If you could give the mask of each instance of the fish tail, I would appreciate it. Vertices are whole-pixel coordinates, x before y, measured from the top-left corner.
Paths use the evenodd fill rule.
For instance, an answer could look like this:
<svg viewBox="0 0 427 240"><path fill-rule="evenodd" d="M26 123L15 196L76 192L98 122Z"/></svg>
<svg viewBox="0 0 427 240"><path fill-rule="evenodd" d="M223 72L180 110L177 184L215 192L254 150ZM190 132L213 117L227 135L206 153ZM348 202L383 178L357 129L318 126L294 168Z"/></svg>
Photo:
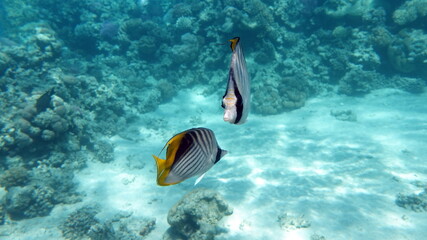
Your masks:
<svg viewBox="0 0 427 240"><path fill-rule="evenodd" d="M157 177L161 176L166 167L165 164L166 166L166 160L164 159L162 159L154 155L152 155L156 162L157 168L157 175L158 175Z"/></svg>
<svg viewBox="0 0 427 240"><path fill-rule="evenodd" d="M157 184L161 186L165 186L172 185L172 184L165 183L165 181L170 171L169 167L167 165L167 161L164 159L162 159L154 155L152 155L156 162L157 168Z"/></svg>

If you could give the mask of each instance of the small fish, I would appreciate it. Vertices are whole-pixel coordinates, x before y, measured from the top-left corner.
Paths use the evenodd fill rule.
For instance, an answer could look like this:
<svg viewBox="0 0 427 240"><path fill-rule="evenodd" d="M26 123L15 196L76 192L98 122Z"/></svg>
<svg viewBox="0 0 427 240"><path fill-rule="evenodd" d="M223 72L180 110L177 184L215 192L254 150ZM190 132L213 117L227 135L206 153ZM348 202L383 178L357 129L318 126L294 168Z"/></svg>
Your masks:
<svg viewBox="0 0 427 240"><path fill-rule="evenodd" d="M187 179L198 175L200 176L196 183L198 183L206 172L224 156L228 152L219 147L214 134L212 130L205 128L193 128L175 135L168 141L163 149L167 146L166 155L166 159L162 159L154 155L153 156L157 165L157 184L161 186L165 186L177 184Z"/></svg>
<svg viewBox="0 0 427 240"><path fill-rule="evenodd" d="M232 50L232 55L227 86L227 90L223 97L222 106L225 110L224 111L224 121L234 124L243 124L246 120L249 112L250 106L250 79L246 67L245 56L244 58L243 52L240 46L240 37L236 37L228 41L231 42L230 46Z"/></svg>
<svg viewBox="0 0 427 240"><path fill-rule="evenodd" d="M51 99L54 94L55 94L54 89L55 88L51 88L51 89L47 91L37 99L35 106L37 111L37 113L43 112L48 109L47 108L51 107Z"/></svg>

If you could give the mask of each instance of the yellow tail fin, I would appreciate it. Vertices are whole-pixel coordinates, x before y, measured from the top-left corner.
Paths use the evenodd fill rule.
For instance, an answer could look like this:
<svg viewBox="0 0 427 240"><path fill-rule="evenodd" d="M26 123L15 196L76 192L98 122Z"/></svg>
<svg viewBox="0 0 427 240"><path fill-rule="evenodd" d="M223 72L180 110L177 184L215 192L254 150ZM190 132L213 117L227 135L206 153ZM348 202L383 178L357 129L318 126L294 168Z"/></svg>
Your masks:
<svg viewBox="0 0 427 240"><path fill-rule="evenodd" d="M159 177L166 167L165 165L166 161L166 160L160 158L154 155L152 155L156 162L157 168L157 178L159 178Z"/></svg>
<svg viewBox="0 0 427 240"><path fill-rule="evenodd" d="M154 155L152 155L156 162L157 168L157 184L161 186L166 186L171 184L166 184L165 181L170 171L170 166L166 166L166 160L164 159L162 159Z"/></svg>
<svg viewBox="0 0 427 240"><path fill-rule="evenodd" d="M161 186L166 186L175 184L177 183L165 183L166 179L168 176L172 166L175 160L176 154L179 148L181 141L184 136L186 132L183 132L178 134L173 137L166 143L165 148L167 145L166 155L166 159L162 159L154 155L152 155L156 162L157 166L157 184Z"/></svg>

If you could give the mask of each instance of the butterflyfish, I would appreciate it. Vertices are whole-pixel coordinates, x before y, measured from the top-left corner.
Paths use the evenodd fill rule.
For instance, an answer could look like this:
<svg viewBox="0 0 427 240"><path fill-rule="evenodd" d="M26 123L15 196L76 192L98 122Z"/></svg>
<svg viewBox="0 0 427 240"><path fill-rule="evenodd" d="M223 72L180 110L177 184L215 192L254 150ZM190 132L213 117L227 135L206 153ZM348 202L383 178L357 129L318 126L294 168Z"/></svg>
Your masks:
<svg viewBox="0 0 427 240"><path fill-rule="evenodd" d="M170 139L165 145L163 149L167 146L166 155L166 159L162 159L154 155L153 156L157 165L157 184L161 186L165 186L177 184L185 180L194 176L200 176L196 183L201 180L204 174L228 152L219 147L213 131L206 128L193 128L177 134Z"/></svg>
<svg viewBox="0 0 427 240"><path fill-rule="evenodd" d="M223 117L224 121L234 124L243 124L246 120L249 112L250 106L250 78L247 71L245 58L242 49L240 45L240 37L236 37L228 41L231 42L230 46L232 51L232 55L230 67L226 92L223 97L222 104L223 109L224 107L224 115Z"/></svg>

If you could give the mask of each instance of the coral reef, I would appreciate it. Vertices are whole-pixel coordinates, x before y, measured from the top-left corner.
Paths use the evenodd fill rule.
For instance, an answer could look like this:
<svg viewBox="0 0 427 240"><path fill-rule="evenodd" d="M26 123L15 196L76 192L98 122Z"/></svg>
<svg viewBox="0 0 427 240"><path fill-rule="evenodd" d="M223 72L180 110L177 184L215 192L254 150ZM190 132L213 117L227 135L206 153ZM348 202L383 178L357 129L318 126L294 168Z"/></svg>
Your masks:
<svg viewBox="0 0 427 240"><path fill-rule="evenodd" d="M89 235L87 235L91 229L91 227L96 225L100 222L94 216L100 211L95 207L86 206L81 208L70 214L64 223L60 227L63 235L66 239L77 240Z"/></svg>
<svg viewBox="0 0 427 240"><path fill-rule="evenodd" d="M148 220L144 226L143 226L139 232L139 235L143 237L147 236L152 231L155 229L156 221L154 220L149 220L149 222Z"/></svg>
<svg viewBox="0 0 427 240"><path fill-rule="evenodd" d="M389 31L393 28L385 25L385 11L406 12L415 5L422 14L422 9L417 0L410 1L399 6L382 5L382 1L374 0L342 1L338 0L318 1L314 0L294 1L225 1L223 4L217 1L203 2L188 0L174 4L168 3L158 7L148 1L143 6L129 0L126 5L116 3L110 4L109 9L123 7L128 17L121 21L115 20L117 15L106 8L108 1L102 0L95 4L75 2L57 4L56 9L73 3L81 8L81 18L68 20L69 29L59 30L58 23L64 22L68 13L61 10L58 17L45 16L53 29L58 29L56 36L66 40L65 44L95 55L108 54L107 58L97 58L99 68L86 71L85 78L94 76L102 87L98 89L100 100L82 105L97 109L97 117L105 120L104 116L115 115L126 118L126 113L121 112L113 102L108 108L98 107L112 100L120 105L127 104L137 106L139 112L151 111L161 102L169 100L177 93L164 83L179 79L173 89L185 87L202 82L208 82L214 89L223 82L205 76L211 75L219 77L218 70L224 67L221 60L225 55L224 51L206 43L222 41L217 32L226 33L239 32L243 40L247 41L249 56L254 58L256 63L252 69L259 68L257 64L268 64L269 71L287 77L295 76L294 68L304 74L303 79L318 79L330 83L338 83L337 79L341 78L353 64L361 65L364 70L377 71L385 69L387 64L391 64L399 71L406 73L424 65L423 50L415 46L423 46L422 41L414 37L419 43L411 43ZM286 107L272 107L277 110L260 110L264 114L273 114L303 106L304 99L316 93L303 91L292 96L299 98L287 100ZM129 93L123 98L106 83L110 70L102 66L108 66L114 74L107 82L118 82L114 86L130 84L129 87L152 87L157 89L142 94L136 94L129 88L119 89ZM313 22L326 17L344 19L348 26L336 26L331 35L326 28ZM122 63L134 60L155 63L140 69L130 69ZM319 63L316 55L309 56L312 47L317 47L322 59ZM281 78L275 78L267 83L267 89L282 82ZM79 77L60 77L67 83L78 83ZM173 78L162 70L166 67L172 67L176 73ZM347 94L363 94L370 91L342 90ZM44 7L49 7L57 1L51 0L40 5ZM53 137L53 133L47 130L43 136L48 139ZM149 78L160 79L163 83L153 84ZM339 42L337 49L335 40L323 36L334 36ZM343 87L361 87L350 83ZM281 65L285 59L292 66ZM10 62L8 54L3 61ZM299 88L305 88L304 80ZM297 39L308 39L305 43ZM330 47L326 47L330 42L334 42ZM301 56L301 52L306 52L306 56ZM287 73L282 75L285 66ZM86 46L79 46L83 41ZM367 22L370 28L364 27ZM339 43L343 42L342 50ZM122 79L129 79L125 83ZM285 43L286 48L281 47Z"/></svg>
<svg viewBox="0 0 427 240"><path fill-rule="evenodd" d="M308 82L303 79L299 79L295 77L286 77L278 81L279 76L261 72L259 72L254 79L254 82L258 82L258 84L253 84L254 93L252 102L254 111L261 114L277 114L281 112L296 109L304 106L306 100L309 93L309 87ZM268 79L268 81L256 81L259 79Z"/></svg>
<svg viewBox="0 0 427 240"><path fill-rule="evenodd" d="M354 1L336 0L326 0L322 7L326 15L337 18L348 16L356 16L360 17L366 13L374 8L376 0L358 0Z"/></svg>
<svg viewBox="0 0 427 240"><path fill-rule="evenodd" d="M101 223L97 223L90 226L89 230L87 232L87 237L88 235L91 240L111 240L118 239L115 234L114 229L111 222L107 222L102 224ZM79 239L81 238L76 238Z"/></svg>
<svg viewBox="0 0 427 240"><path fill-rule="evenodd" d="M31 218L39 216L47 216L55 205L61 203L73 203L81 201L80 194L76 192L76 187L73 180L74 176L71 170L62 169L49 167L41 163L39 167L28 170L21 166L11 167L2 174L0 178L1 185L6 188L7 192L6 196L6 200L4 204L7 214L14 220L19 220L25 218ZM14 165L12 161L7 163L12 166ZM20 161L23 159L16 159Z"/></svg>
<svg viewBox="0 0 427 240"><path fill-rule="evenodd" d="M197 189L187 194L174 206L170 210L168 214L168 222L171 226L165 234L164 233L163 239L196 239L200 240L207 239L214 239L214 236L222 232L223 231L217 225L220 220L224 217L232 214L232 210L219 194L214 191L206 189Z"/></svg>
<svg viewBox="0 0 427 240"><path fill-rule="evenodd" d="M94 150L96 153L96 158L101 162L106 163L110 162L114 160L114 146L110 143L106 141L97 141L95 145L94 146Z"/></svg>
<svg viewBox="0 0 427 240"><path fill-rule="evenodd" d="M309 98L326 91L353 96L362 96L376 89L390 87L416 94L424 92L427 76L427 43L426 24L427 8L425 0L392 1L370 0L249 0L199 1L193 0L171 1L150 1L72 0L68 1L52 0L20 1L5 0L0 3L0 183L8 192L3 209L14 220L47 215L55 204L77 202L81 198L73 181L74 171L84 168L90 159L106 163L114 161L114 147L107 139L115 134L134 140L143 140L133 129L126 129L130 124L146 113L153 111L161 104L170 101L182 90L202 85L206 94L221 94L224 87L230 55L227 39L240 35L252 81L252 109L255 114L277 114L302 107ZM208 208L218 208L224 202L214 194L200 191L190 195L201 200L200 213L179 204L170 215L171 228L165 236L208 239L221 231L216 225L221 217L230 213L229 209L204 212ZM139 234L146 236L154 226L153 221L138 230L128 228L129 235L115 222L96 220L95 212L81 210L90 228L70 237L89 237L95 239L111 239L128 236L130 240ZM167 124L165 120L145 117L147 127L161 131ZM332 111L332 115L341 120L356 120L351 112ZM406 206L413 206L404 202L417 202L414 196L401 196L398 202ZM198 113L188 119L192 125L203 121ZM177 217L187 211L191 219ZM142 168L144 164L132 164L133 168ZM197 204L183 199L182 204ZM187 227L178 231L181 224Z"/></svg>
<svg viewBox="0 0 427 240"><path fill-rule="evenodd" d="M14 167L2 172L4 173L0 175L0 186L5 188L6 190L16 186L24 186L27 182L28 184L30 174L28 170L23 167Z"/></svg>
<svg viewBox="0 0 427 240"><path fill-rule="evenodd" d="M403 77L396 75L391 79L392 87L406 91L414 94L423 93L426 85L426 83L423 79L419 78Z"/></svg>
<svg viewBox="0 0 427 240"><path fill-rule="evenodd" d="M55 204L54 201L54 191L52 188L39 185L29 185L31 186L19 187L11 187L8 191L6 198L6 210L11 219L17 220L25 218L31 218L40 216L44 216L48 215Z"/></svg>
<svg viewBox="0 0 427 240"><path fill-rule="evenodd" d="M13 118L17 121L8 123L2 128L0 138L0 153L7 153L11 155L17 154L42 153L60 147L66 147L69 151L74 152L80 150L80 146L89 144L83 141L84 135L88 135L92 132L83 132L87 130L80 128L80 121L88 121L74 111L73 106L69 105L60 97L52 94L41 109L36 108L40 102L40 94L37 98L37 104L23 106L20 111L13 113ZM58 143L63 143L68 146L58 146ZM69 141L73 141L75 145L69 145ZM54 167L61 167L59 163ZM83 136L79 139L75 136Z"/></svg>
<svg viewBox="0 0 427 240"><path fill-rule="evenodd" d="M186 33L181 36L181 44L174 46L171 50L171 54L170 52L171 58L173 63L177 65L194 62L197 59L198 55L198 51L194 49L199 49L199 45L197 37L193 34L189 33Z"/></svg>
<svg viewBox="0 0 427 240"><path fill-rule="evenodd" d="M76 191L76 186L74 182L74 175L72 169L68 169L54 168L46 166L41 166L37 168L33 168L32 172L31 183L34 183L45 186L52 189L54 193L52 198L54 204L63 203L68 204L75 203L81 201L81 194Z"/></svg>
<svg viewBox="0 0 427 240"><path fill-rule="evenodd" d="M339 84L339 92L348 95L353 95L358 96L369 93L372 90L378 87L381 83L385 82L384 77L380 74L374 71L366 71L359 68L354 68L345 74L343 78L340 79Z"/></svg>
<svg viewBox="0 0 427 240"><path fill-rule="evenodd" d="M427 65L427 35L424 31L420 30L410 30L406 29L399 32L392 43L388 47L388 56L391 63L394 68L398 71L404 73L410 73L416 71L422 71L419 73L425 74L425 70L424 70Z"/></svg>
<svg viewBox="0 0 427 240"><path fill-rule="evenodd" d="M168 91L163 84L151 84L150 77L168 82L178 79L175 89L186 87L201 82L213 84L213 89L221 85L221 81L211 79L207 76L219 76L218 71L224 67L222 59L226 56L225 51L208 43L225 41L220 35L238 33L247 43L249 59L253 57L257 63L251 68L258 69L257 64L269 64L268 69L281 75L281 60L289 59L297 67L304 66L304 79L323 79L332 84L346 73L351 64L363 65L363 69L380 72L391 63L397 71L407 73L424 66L423 49L415 46L424 46L422 38L413 36L414 43L396 35L393 26L386 26L385 15L392 13L396 24L400 26L418 23L425 18L425 3L421 0L413 0L402 3L386 4L378 0L343 1L339 0L265 1L255 0L243 2L230 0L201 2L192 0L171 3L155 4L151 1L141 3L129 0L122 3L112 3L107 0L82 2L49 0L36 2L33 9L15 2L5 7L15 19L9 25L19 26L26 22L33 21L39 16L45 22L39 22L33 37L25 41L34 42L38 50L34 64L45 58L54 60L66 56L68 62L77 56L66 53L57 46L67 46L81 54L94 54L97 67L88 61L83 68L88 71L78 74L85 76L62 77L58 80L69 84L78 83L80 79L95 77L97 82L104 89L99 89L100 101L83 103L83 109L96 107L97 117L113 114L126 118L116 105L128 104L131 108L136 106L135 102L143 102L137 110L143 112L154 110L159 103L170 100L178 91ZM7 52L0 57L0 71L7 72L9 63L17 63L15 55ZM158 89L142 94L137 94L129 87L136 83L141 87L152 87ZM126 62L136 61L155 63L142 67L134 65L127 66ZM311 47L317 47L323 61L319 62L315 54L310 56ZM160 71L166 67L172 67L176 73L173 77ZM279 108L275 111L260 111L266 114L285 111L289 107ZM45 131L43 136L47 139L54 137L52 131ZM117 90L112 90L111 86L127 85L133 84ZM46 9L55 9L55 14L47 14ZM321 21L325 19L340 19L341 26L334 20ZM104 91L108 91L109 99L105 102ZM302 107L301 101L292 108ZM108 102L109 108L99 107ZM318 46L311 46L315 38ZM333 34L329 33L330 26L334 28ZM323 37L334 35L335 39ZM339 42L345 43L342 50ZM309 97L316 92L311 92L305 97ZM389 48L388 53L384 52L384 48ZM420 77L424 72L419 75L406 77ZM24 9L27 17L22 17ZM123 97L119 92L127 92ZM286 77L293 76L289 71ZM115 83L109 86L106 82ZM308 53L301 57L302 52ZM350 93L355 91L342 91Z"/></svg>
<svg viewBox="0 0 427 240"><path fill-rule="evenodd" d="M415 21L420 21L424 20L425 22L425 18L427 15L427 2L423 0L408 0L403 3L398 9L393 12L393 19L395 23L399 25L403 25L414 22Z"/></svg>
<svg viewBox="0 0 427 240"><path fill-rule="evenodd" d="M63 236L67 239L84 239L89 238L95 240L114 240L118 239L123 240L141 240L151 232L155 227L155 220L149 219L139 219L131 218L131 214L124 214L118 213L113 218L102 221L98 218L96 216L100 211L99 207L91 206L85 206L75 211L69 215L64 223L59 228L61 229Z"/></svg>

